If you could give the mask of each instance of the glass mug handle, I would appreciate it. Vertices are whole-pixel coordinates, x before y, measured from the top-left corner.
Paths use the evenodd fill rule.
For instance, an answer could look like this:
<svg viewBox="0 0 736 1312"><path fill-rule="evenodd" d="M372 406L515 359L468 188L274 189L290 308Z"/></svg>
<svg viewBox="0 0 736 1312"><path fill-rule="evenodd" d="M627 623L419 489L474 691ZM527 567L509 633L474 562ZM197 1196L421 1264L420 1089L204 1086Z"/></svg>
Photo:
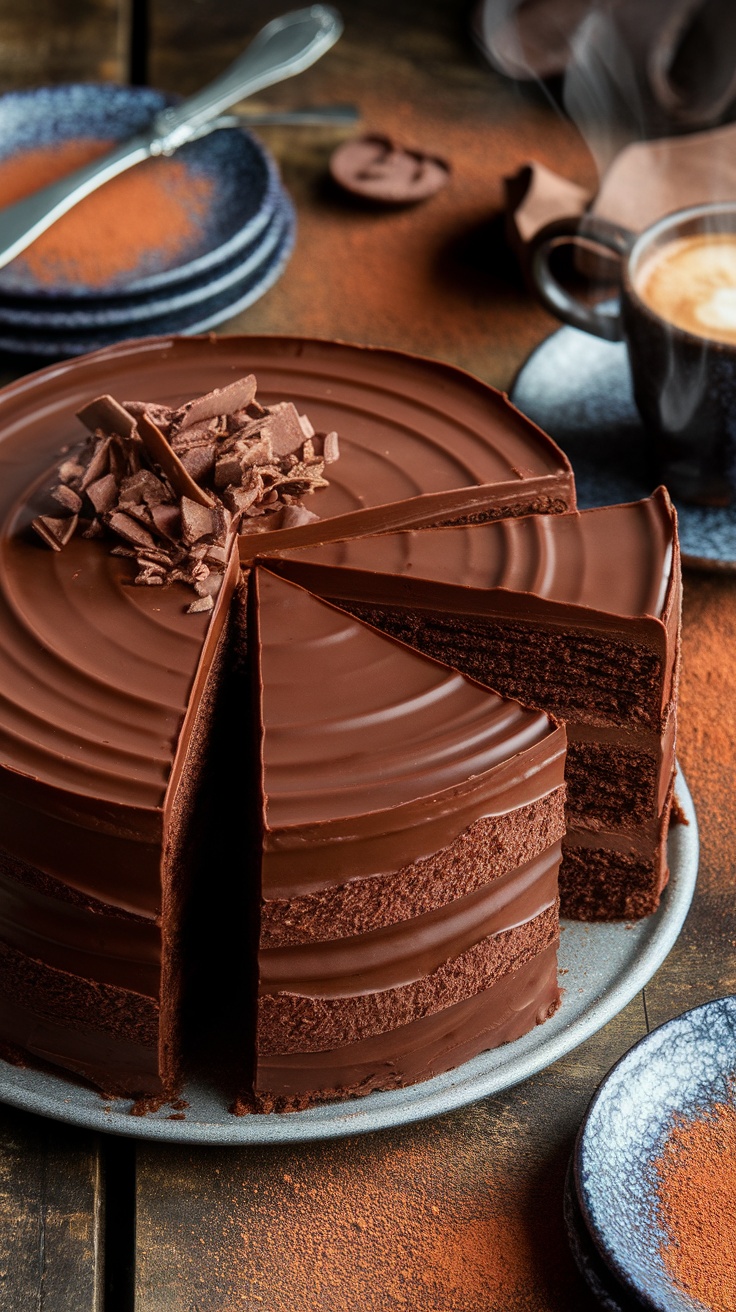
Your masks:
<svg viewBox="0 0 736 1312"><path fill-rule="evenodd" d="M592 216L585 219L582 231L580 217L558 220L545 226L534 238L530 254L531 274L537 294L546 308L565 323L609 341L620 341L623 336L620 310L607 312L578 300L562 286L551 270L549 260L554 248L575 242L612 251L622 259L627 255L635 239L635 234L624 228L607 220Z"/></svg>

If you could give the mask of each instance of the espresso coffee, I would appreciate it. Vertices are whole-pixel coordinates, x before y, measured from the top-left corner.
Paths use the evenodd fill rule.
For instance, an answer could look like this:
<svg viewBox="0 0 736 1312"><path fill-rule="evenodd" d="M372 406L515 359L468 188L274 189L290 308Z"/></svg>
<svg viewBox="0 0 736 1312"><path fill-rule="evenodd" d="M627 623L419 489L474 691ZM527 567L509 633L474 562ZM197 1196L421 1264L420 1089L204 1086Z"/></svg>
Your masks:
<svg viewBox="0 0 736 1312"><path fill-rule="evenodd" d="M736 232L714 233L702 232L687 236L678 237L660 246L645 257L633 276L634 287L641 300L661 318L673 325L699 337L736 345Z"/></svg>

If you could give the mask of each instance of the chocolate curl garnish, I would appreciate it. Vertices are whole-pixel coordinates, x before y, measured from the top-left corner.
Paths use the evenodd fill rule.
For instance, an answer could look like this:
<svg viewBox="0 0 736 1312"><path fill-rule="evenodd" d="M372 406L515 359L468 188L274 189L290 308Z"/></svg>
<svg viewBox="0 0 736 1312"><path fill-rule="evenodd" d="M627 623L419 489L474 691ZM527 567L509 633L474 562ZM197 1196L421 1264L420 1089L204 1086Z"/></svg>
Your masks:
<svg viewBox="0 0 736 1312"><path fill-rule="evenodd" d="M193 480L160 430L147 415L140 415L137 421L138 434L150 458L161 468L178 497L187 497L203 506L211 507L215 504L213 498Z"/></svg>
<svg viewBox="0 0 736 1312"><path fill-rule="evenodd" d="M90 402L77 412L77 417L92 434L100 429L105 436L117 435L123 437L132 437L137 422L111 395L103 395Z"/></svg>
<svg viewBox="0 0 736 1312"><path fill-rule="evenodd" d="M32 526L46 545L58 552L78 529L84 538L117 537L110 554L136 562L135 585L159 586L182 582L198 595L189 610L203 613L211 608L229 559L233 534L259 533L267 529L298 528L319 518L302 504L302 498L327 485L323 470L339 456L336 433L319 433L290 401L264 407L255 400L255 378L251 375L181 406L177 411L153 402L127 402L122 406L110 395L99 396L79 411L79 418L92 432L84 451L60 461L50 495L68 514L64 519L53 513L36 517Z"/></svg>
<svg viewBox="0 0 736 1312"><path fill-rule="evenodd" d="M59 518L45 515L39 516L34 519L31 526L46 544L53 550L59 552L73 536L78 522L78 517L76 514L70 517Z"/></svg>
<svg viewBox="0 0 736 1312"><path fill-rule="evenodd" d="M252 403L256 394L257 383L254 375L248 375L221 389L217 389L194 400L174 414L173 422L178 431L182 431L199 422L225 415L231 414L243 409Z"/></svg>

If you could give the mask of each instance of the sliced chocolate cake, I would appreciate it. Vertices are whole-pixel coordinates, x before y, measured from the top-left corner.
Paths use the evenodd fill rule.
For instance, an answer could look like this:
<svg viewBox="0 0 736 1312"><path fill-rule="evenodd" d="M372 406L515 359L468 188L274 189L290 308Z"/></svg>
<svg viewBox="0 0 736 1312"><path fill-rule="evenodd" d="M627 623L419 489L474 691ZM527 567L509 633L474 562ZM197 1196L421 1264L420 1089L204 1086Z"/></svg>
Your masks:
<svg viewBox="0 0 736 1312"><path fill-rule="evenodd" d="M528 711L391 639L261 568L251 590L256 610L252 659L257 663L262 742L263 838L255 1092L263 1108L303 1106L318 1098L401 1086L451 1067L484 1049L519 1036L557 1008L559 996L556 977L558 925L557 871L563 832L565 732L543 713Z"/></svg>
<svg viewBox="0 0 736 1312"><path fill-rule="evenodd" d="M570 465L550 440L496 393L457 370L389 352L299 340L203 337L131 343L21 379L0 394L0 1044L87 1076L107 1091L156 1095L173 1091L181 1074L180 997L190 962L184 959L181 935L201 830L212 823L200 787L211 746L221 668L230 663L225 634L237 563L228 546L236 528L263 543L358 530L365 525L566 509L575 503ZM261 405L242 385L257 370ZM126 408L101 397L144 398ZM77 411L93 435L85 440Z"/></svg>
<svg viewBox="0 0 736 1312"><path fill-rule="evenodd" d="M286 552L270 560L273 568L362 618L503 693L562 718L568 728L567 823L561 879L563 913L586 919L637 918L655 909L667 877L666 837L673 782L681 588L675 514L662 488L646 501L563 516L535 516L478 526L406 532Z"/></svg>

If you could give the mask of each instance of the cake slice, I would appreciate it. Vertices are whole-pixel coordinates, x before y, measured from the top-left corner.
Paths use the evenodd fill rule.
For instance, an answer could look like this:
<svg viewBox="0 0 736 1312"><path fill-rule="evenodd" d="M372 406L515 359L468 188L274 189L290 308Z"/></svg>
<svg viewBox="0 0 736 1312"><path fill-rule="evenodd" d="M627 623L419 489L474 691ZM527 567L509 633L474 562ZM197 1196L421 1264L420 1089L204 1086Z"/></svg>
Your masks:
<svg viewBox="0 0 736 1312"><path fill-rule="evenodd" d="M556 975L558 927L557 873L562 835L565 732L544 713L527 710L405 646L262 568L252 587L251 640L261 726L262 847L255 1092L260 1108L296 1108L322 1098L399 1087L450 1068L487 1048L519 1036L557 1009L559 997Z"/></svg>
<svg viewBox="0 0 736 1312"><path fill-rule="evenodd" d="M654 911L667 878L666 837L673 784L681 587L675 513L665 491L661 488L648 500L561 516L534 516L483 525L399 533L280 553L270 567L385 631L501 692L563 719L567 726L567 831L560 879L563 913L585 919L634 918Z"/></svg>

